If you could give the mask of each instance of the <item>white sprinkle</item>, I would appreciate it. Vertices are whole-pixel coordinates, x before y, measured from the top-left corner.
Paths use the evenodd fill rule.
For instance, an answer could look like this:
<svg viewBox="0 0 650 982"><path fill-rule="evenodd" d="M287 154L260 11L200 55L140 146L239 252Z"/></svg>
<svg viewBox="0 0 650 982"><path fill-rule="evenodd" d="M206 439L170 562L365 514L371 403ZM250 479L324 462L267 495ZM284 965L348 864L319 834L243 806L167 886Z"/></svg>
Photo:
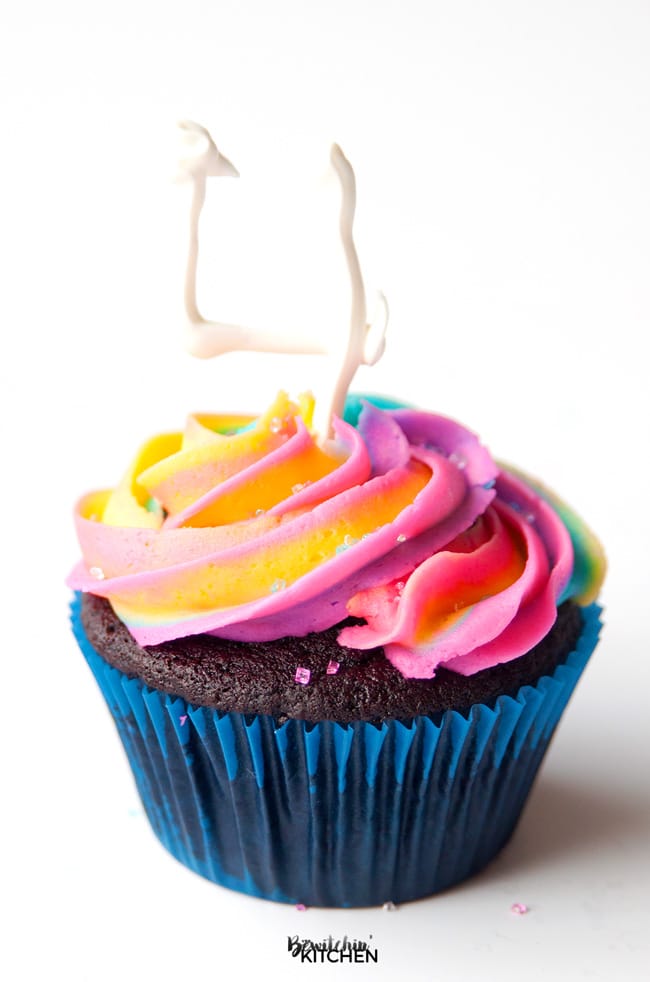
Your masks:
<svg viewBox="0 0 650 982"><path fill-rule="evenodd" d="M89 570L90 575L94 578L98 580L102 580L106 577L102 568L98 566L92 566Z"/></svg>

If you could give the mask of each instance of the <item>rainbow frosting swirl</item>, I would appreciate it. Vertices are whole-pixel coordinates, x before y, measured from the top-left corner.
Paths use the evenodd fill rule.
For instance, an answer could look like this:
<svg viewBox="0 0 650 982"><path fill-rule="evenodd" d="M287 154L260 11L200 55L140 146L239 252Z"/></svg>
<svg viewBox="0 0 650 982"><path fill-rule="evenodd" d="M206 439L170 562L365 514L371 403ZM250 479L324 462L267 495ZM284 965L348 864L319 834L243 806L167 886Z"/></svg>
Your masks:
<svg viewBox="0 0 650 982"><path fill-rule="evenodd" d="M339 644L361 648L383 646L386 656L405 677L433 678L438 664L465 675L523 655L551 629L559 603L569 597L586 604L596 596L605 568L599 542L572 512L549 492L514 470L497 466L473 433L448 418L406 408L383 410L366 401L355 426L336 418L333 439L320 447L310 432L312 401L305 396L295 405L283 392L262 417L191 416L184 432L155 437L143 446L117 489L88 494L76 506L76 525L83 558L68 579L71 587L106 597L139 644L149 645L202 632L244 641L261 641L324 630L353 615L364 622L341 629Z"/></svg>

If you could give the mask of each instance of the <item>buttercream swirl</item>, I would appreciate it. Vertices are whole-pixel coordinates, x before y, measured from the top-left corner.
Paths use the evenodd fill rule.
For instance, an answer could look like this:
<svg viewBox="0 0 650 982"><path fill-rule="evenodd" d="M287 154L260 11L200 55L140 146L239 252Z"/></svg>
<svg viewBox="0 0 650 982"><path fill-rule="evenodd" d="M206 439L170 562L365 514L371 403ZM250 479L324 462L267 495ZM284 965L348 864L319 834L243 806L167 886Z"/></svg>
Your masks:
<svg viewBox="0 0 650 982"><path fill-rule="evenodd" d="M386 411L365 402L356 427L336 418L333 440L319 447L310 431L312 404L308 398L294 405L283 393L260 418L191 416L183 433L157 437L145 444L116 490L89 494L77 505L76 524L83 557L68 581L75 588L108 598L139 644L149 645L202 632L244 641L262 641L328 629L352 614L364 622L341 629L339 643L360 648L382 646L391 663L406 677L432 678L438 664L467 675L524 654L550 630L560 601L569 596L588 603L597 592L605 563L596 541L577 518L547 492L515 472L496 465L474 434L448 418L405 408Z"/></svg>

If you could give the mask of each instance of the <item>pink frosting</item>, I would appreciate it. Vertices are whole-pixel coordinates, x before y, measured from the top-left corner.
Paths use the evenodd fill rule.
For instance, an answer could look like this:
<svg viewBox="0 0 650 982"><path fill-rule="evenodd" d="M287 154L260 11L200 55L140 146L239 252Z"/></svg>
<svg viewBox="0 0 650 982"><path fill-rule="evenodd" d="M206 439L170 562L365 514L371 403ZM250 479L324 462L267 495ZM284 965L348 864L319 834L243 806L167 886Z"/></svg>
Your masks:
<svg viewBox="0 0 650 982"><path fill-rule="evenodd" d="M204 632L244 641L261 641L327 629L352 613L365 623L341 630L339 643L360 648L381 647L398 670L407 677L431 678L439 664L465 675L524 654L549 631L572 571L573 551L570 536L556 512L520 478L499 470L473 433L448 418L411 410L383 411L366 404L357 430L340 421L336 422L338 467L273 505L265 514L211 527L200 524L201 513L289 459L303 452L312 438L298 416L290 434L261 459L250 461L213 487L203 486L196 498L147 528L102 524L84 498L75 518L84 558L70 577L71 586L108 598L140 644L151 644ZM230 569L246 600L232 604L220 584ZM280 580L256 590L256 582L282 562L289 563ZM375 524L375 514L383 516L393 500L403 502L388 521ZM311 560L315 542L322 553L318 562ZM243 582L241 570L250 570L250 583Z"/></svg>

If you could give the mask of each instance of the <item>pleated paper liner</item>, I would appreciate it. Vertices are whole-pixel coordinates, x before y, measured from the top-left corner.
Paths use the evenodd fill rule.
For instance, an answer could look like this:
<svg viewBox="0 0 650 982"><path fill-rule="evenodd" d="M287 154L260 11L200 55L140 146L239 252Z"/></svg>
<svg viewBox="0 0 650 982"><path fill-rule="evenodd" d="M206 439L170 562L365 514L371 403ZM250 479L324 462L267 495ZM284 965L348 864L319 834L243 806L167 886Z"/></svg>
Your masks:
<svg viewBox="0 0 650 982"><path fill-rule="evenodd" d="M403 722L338 724L328 721L312 724L292 719L277 727L272 717L216 712L159 692L109 666L90 645L80 623L78 597L72 605L73 630L118 727L147 816L163 845L187 867L222 886L272 900L318 906L360 906L399 903L436 893L479 871L499 852L512 834L554 730L597 641L600 627L600 609L596 604L583 610L584 628L576 648L554 672L510 696L499 696L492 706L476 704L465 714L453 711Z"/></svg>

